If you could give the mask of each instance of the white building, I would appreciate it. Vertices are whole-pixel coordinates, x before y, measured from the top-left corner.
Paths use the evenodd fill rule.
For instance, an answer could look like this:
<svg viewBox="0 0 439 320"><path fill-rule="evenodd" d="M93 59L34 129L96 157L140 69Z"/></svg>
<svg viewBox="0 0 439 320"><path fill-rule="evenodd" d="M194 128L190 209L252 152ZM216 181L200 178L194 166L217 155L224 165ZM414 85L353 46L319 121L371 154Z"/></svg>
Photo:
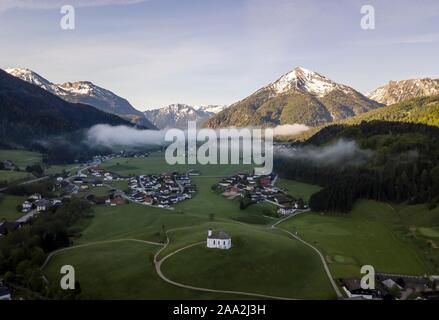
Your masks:
<svg viewBox="0 0 439 320"><path fill-rule="evenodd" d="M279 214L284 215L288 215L292 214L296 212L296 209L290 208L279 208L278 211Z"/></svg>
<svg viewBox="0 0 439 320"><path fill-rule="evenodd" d="M36 206L37 212L45 211L49 208L51 204L50 201L43 199L36 202Z"/></svg>
<svg viewBox="0 0 439 320"><path fill-rule="evenodd" d="M221 230L220 232L216 233L214 233L210 228L208 231L207 242L207 246L208 248L229 249L232 247L232 242L231 238L228 234Z"/></svg>
<svg viewBox="0 0 439 320"><path fill-rule="evenodd" d="M32 203L28 202L30 201L25 201L22 205L22 212L26 213L27 212L31 210L32 208Z"/></svg>

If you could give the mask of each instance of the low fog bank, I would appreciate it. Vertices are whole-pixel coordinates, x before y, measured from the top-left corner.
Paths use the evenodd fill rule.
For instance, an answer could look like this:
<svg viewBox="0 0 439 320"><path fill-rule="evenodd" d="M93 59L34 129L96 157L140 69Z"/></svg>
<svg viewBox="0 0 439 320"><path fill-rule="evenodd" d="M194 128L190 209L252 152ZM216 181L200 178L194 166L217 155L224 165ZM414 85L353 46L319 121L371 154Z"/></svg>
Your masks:
<svg viewBox="0 0 439 320"><path fill-rule="evenodd" d="M94 126L87 131L86 138L87 143L91 145L99 145L107 147L124 146L144 146L151 145L155 146L166 145L165 138L166 132L170 129L158 130L146 130L125 126L112 126L104 124ZM305 131L309 129L306 125L295 124L293 125L282 125L272 128L275 136L294 135ZM244 129L254 129L252 128L223 128L226 129L235 129L239 130ZM197 128L198 132L204 129ZM187 131L185 131L185 135L187 138ZM218 133L219 129L214 130Z"/></svg>
<svg viewBox="0 0 439 320"><path fill-rule="evenodd" d="M292 125L289 124L285 125L280 125L274 128L274 136L292 136L306 131L309 130L309 127L305 125L301 124L294 124Z"/></svg>
<svg viewBox="0 0 439 320"><path fill-rule="evenodd" d="M164 138L167 130L143 130L125 126L112 126L104 124L94 126L87 131L86 136L87 142L92 145L100 145L108 147L123 146L145 146L150 145L157 146L164 145Z"/></svg>
<svg viewBox="0 0 439 320"><path fill-rule="evenodd" d="M315 146L308 146L296 148L282 146L275 148L275 156L297 160L309 161L319 165L360 165L364 163L373 156L373 151L369 150L364 150L359 147L355 141L348 141L341 139L329 145L319 147Z"/></svg>

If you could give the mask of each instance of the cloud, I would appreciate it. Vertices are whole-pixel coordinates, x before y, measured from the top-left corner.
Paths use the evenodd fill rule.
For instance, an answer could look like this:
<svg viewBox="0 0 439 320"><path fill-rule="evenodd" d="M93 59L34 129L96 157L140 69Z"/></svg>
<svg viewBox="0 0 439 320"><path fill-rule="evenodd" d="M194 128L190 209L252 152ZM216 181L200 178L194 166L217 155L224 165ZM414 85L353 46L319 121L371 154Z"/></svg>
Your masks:
<svg viewBox="0 0 439 320"><path fill-rule="evenodd" d="M360 165L369 159L373 153L371 150L364 150L359 147L355 141L348 141L341 139L334 143L323 147L311 146L307 146L298 148L282 147L276 149L276 155L282 157L289 158L295 160L304 160L319 165Z"/></svg>
<svg viewBox="0 0 439 320"><path fill-rule="evenodd" d="M92 7L112 5L124 5L135 4L145 2L149 0L68 0L70 1L62 0L2 0L0 3L0 12L6 11L10 9L16 9L39 10L57 9L67 4L71 5L75 7Z"/></svg>
<svg viewBox="0 0 439 320"><path fill-rule="evenodd" d="M94 145L102 145L108 147L118 146L122 145L127 146L135 146L158 145L163 145L164 141L165 131L149 130L142 130L124 126L113 126L101 124L102 125L96 125L89 129L86 135L88 143Z"/></svg>
<svg viewBox="0 0 439 320"><path fill-rule="evenodd" d="M280 125L274 128L274 135L277 136L292 136L306 131L309 130L309 127L305 125L301 124L294 124L292 125L288 124L286 125Z"/></svg>

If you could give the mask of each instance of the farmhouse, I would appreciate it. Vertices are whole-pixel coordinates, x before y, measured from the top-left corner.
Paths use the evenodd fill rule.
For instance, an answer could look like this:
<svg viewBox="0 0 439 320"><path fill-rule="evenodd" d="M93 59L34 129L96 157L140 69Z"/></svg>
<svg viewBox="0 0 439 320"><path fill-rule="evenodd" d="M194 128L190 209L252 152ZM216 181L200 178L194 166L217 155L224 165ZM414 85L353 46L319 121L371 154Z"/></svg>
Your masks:
<svg viewBox="0 0 439 320"><path fill-rule="evenodd" d="M45 211L50 207L51 203L49 200L43 199L36 202L36 208L38 212Z"/></svg>
<svg viewBox="0 0 439 320"><path fill-rule="evenodd" d="M368 289L364 289L361 287L361 283L360 279L355 278L352 278L348 279L343 279L342 282L342 288L343 290L349 298L360 298L370 300L373 298L373 290Z"/></svg>
<svg viewBox="0 0 439 320"><path fill-rule="evenodd" d="M285 215L290 215L296 212L296 209L290 208L284 208L280 207L278 210L278 214Z"/></svg>
<svg viewBox="0 0 439 320"><path fill-rule="evenodd" d="M229 249L232 247L232 243L231 238L228 234L221 230L220 232L216 233L214 233L210 228L208 231L207 244L207 248Z"/></svg>
<svg viewBox="0 0 439 320"><path fill-rule="evenodd" d="M3 160L2 163L5 170L13 170L15 168L15 164L10 160Z"/></svg>
<svg viewBox="0 0 439 320"><path fill-rule="evenodd" d="M36 193L34 194L30 196L29 196L28 200L35 200L33 201L40 200L42 198L41 195L42 194Z"/></svg>
<svg viewBox="0 0 439 320"><path fill-rule="evenodd" d="M28 201L25 201L22 205L22 212L25 213L26 213L32 209L32 203Z"/></svg>

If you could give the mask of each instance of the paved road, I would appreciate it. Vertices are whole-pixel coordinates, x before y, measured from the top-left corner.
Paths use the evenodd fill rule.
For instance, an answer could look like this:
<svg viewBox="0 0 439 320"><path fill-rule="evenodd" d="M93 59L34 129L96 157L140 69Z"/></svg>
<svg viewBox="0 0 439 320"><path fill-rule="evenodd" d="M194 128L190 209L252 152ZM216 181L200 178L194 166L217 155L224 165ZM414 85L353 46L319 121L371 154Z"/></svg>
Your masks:
<svg viewBox="0 0 439 320"><path fill-rule="evenodd" d="M27 223L29 219L34 217L38 213L36 209L35 209L33 210L32 210L27 213L16 220L15 222L20 223Z"/></svg>

